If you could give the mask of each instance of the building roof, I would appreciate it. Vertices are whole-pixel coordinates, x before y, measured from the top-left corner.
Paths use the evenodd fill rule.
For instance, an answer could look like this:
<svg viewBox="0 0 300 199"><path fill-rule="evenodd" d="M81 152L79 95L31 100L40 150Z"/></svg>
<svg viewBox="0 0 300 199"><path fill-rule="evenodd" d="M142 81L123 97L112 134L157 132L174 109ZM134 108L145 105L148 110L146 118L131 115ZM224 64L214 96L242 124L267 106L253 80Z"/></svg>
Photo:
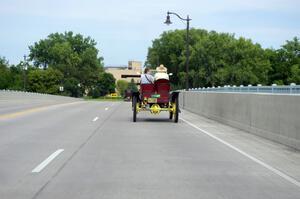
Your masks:
<svg viewBox="0 0 300 199"><path fill-rule="evenodd" d="M105 66L104 69L125 69L128 67L125 65L121 66Z"/></svg>

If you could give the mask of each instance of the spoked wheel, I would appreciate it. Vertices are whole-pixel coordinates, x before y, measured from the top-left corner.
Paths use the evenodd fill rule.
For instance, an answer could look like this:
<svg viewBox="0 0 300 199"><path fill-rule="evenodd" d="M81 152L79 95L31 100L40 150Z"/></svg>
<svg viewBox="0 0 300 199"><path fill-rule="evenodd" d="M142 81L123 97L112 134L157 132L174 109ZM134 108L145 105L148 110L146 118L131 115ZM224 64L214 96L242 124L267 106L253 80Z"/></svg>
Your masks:
<svg viewBox="0 0 300 199"><path fill-rule="evenodd" d="M137 110L137 97L135 96L133 96L132 100L132 104L133 108L132 106L133 110L133 122L136 122Z"/></svg>
<svg viewBox="0 0 300 199"><path fill-rule="evenodd" d="M174 122L177 123L178 123L179 115L179 105L178 98L177 96L174 103L175 107L175 112L173 113L174 115Z"/></svg>

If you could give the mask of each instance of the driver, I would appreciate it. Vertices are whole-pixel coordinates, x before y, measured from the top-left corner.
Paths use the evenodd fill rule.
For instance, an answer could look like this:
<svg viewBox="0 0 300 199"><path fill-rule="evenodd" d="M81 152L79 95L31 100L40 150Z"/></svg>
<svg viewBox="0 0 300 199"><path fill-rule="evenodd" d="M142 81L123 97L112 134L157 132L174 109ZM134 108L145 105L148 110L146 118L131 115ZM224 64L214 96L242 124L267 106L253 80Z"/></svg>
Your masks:
<svg viewBox="0 0 300 199"><path fill-rule="evenodd" d="M152 84L154 83L154 79L152 75L150 73L150 69L146 67L144 70L144 74L141 75L141 84Z"/></svg>

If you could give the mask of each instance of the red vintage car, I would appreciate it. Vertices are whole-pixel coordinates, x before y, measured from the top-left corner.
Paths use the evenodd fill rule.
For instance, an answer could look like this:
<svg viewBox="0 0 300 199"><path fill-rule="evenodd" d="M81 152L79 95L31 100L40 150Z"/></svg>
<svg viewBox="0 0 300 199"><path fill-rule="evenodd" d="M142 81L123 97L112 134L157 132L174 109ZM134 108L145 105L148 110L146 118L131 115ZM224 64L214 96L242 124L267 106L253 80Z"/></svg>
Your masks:
<svg viewBox="0 0 300 199"><path fill-rule="evenodd" d="M150 111L151 114L158 114L162 111L169 111L169 119L173 119L176 124L178 122L179 114L179 92L176 91L170 92L170 84L169 80L164 79L160 79L151 84L140 84L140 92L133 92L132 95L133 122L136 122L137 114L141 111Z"/></svg>

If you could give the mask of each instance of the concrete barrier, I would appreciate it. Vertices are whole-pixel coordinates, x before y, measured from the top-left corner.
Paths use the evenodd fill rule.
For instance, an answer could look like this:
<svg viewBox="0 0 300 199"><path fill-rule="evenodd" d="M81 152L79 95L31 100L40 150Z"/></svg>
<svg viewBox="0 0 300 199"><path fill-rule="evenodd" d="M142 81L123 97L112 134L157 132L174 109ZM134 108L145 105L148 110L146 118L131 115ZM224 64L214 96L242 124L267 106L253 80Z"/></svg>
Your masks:
<svg viewBox="0 0 300 199"><path fill-rule="evenodd" d="M0 102L5 100L6 101L12 100L17 101L28 101L28 100L32 101L36 100L41 101L48 101L65 102L69 102L82 100L83 99L70 97L64 96L54 95L38 93L27 92L19 91L4 90L0 90Z"/></svg>
<svg viewBox="0 0 300 199"><path fill-rule="evenodd" d="M180 107L192 112L229 125L266 138L300 150L300 95L259 94L235 93L210 93L187 91L180 92Z"/></svg>

